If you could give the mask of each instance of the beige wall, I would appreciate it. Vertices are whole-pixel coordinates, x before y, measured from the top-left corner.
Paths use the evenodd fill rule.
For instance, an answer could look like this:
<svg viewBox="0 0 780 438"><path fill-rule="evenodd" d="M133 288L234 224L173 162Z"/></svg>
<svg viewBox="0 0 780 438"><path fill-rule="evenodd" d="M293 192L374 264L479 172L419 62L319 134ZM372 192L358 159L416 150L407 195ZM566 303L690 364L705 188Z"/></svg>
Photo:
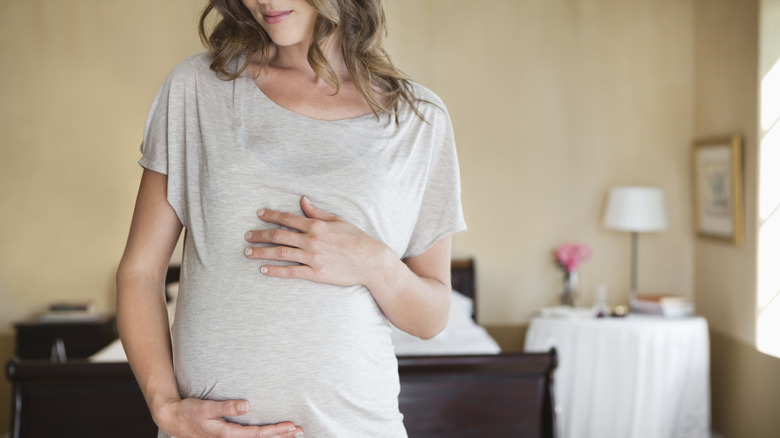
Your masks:
<svg viewBox="0 0 780 438"><path fill-rule="evenodd" d="M0 329L7 330L9 322L36 312L54 299L93 299L99 308L109 310L113 307L113 275L126 238L140 171L136 163L145 117L155 93L168 71L183 57L199 49L199 40L192 30L196 24L196 7L201 1L129 2L94 0L67 2L4 0L0 3L0 50L2 54L0 116L0 182L0 292L4 303L0 308Z"/></svg>
<svg viewBox="0 0 780 438"><path fill-rule="evenodd" d="M669 199L670 227L667 232L640 236L639 273L640 290L692 295L692 240L690 226L688 152L692 136L693 40L693 3L689 1L535 1L497 0L478 2L455 0L389 0L393 29L391 50L400 66L441 95L452 114L462 167L465 213L470 230L455 238L455 255L475 256L478 264L481 322L502 323L526 321L538 308L555 304L562 277L551 261L551 251L562 242L581 241L591 245L595 256L583 266L580 274L585 302L590 304L596 284L607 283L613 305L627 301L629 235L604 229L600 223L607 190L616 184L642 184L663 186Z"/></svg>
<svg viewBox="0 0 780 438"><path fill-rule="evenodd" d="M554 0L485 0L477 3L461 0L387 0L391 25L390 49L399 67L444 98L453 119L462 167L464 207L470 230L455 237L454 255L477 258L481 321L491 324L524 323L536 309L553 304L562 281L550 258L552 249L564 241L588 242L595 255L581 270L584 302L590 302L595 284L608 284L612 304L625 302L627 296L629 236L602 228L600 221L607 188L619 184L657 185L666 189L670 213L670 230L640 237L639 289L692 295L695 277L697 303L716 329L744 343L752 340L747 320L754 312L742 299L752 286L743 271L754 266L750 247L725 248L695 241L690 228L689 144L696 135L754 129L755 107L743 93L755 93L755 75L727 67L726 79L703 77L705 71L720 65L719 53L703 53L703 41L717 37L718 25L702 30L737 14L739 42L721 41L731 53L727 65L742 65L754 50L744 38L756 8L742 10L736 1L670 0ZM0 0L0 93L0 360L5 361L10 348L10 322L33 315L54 299L92 299L100 309L113 310L113 275L125 240L140 170L135 162L146 113L165 74L184 57L201 49L194 29L200 0L135 1L89 0L58 2L38 0ZM704 110L712 104L725 109L712 117ZM7 409L1 409L0 432L5 426ZM0 400L9 397L0 384Z"/></svg>
<svg viewBox="0 0 780 438"><path fill-rule="evenodd" d="M195 30L200 0L154 1L80 0L74 1L0 0L0 153L0 362L4 366L13 350L11 322L33 316L51 301L92 299L100 310L113 310L114 274L127 234L140 172L138 149L146 115L156 91L171 68L188 55L201 49ZM4 377L0 383L0 437L9 424L10 390Z"/></svg>
<svg viewBox="0 0 780 438"><path fill-rule="evenodd" d="M606 190L614 184L656 184L668 191L671 222L670 231L640 239L640 283L646 290L692 293L692 245L689 228L687 150L691 136L692 40L692 6L691 2L645 0L620 3L605 1L483 1L476 17L469 1L390 0L391 49L400 67L445 98L454 121L462 164L464 203L470 230L455 239L455 255L475 256L479 264L482 321L499 323L524 321L539 307L553 304L562 280L550 260L550 250L564 241L581 241L592 245L595 257L584 265L581 275L586 302L596 283L609 284L613 303L624 301L628 275L629 236L601 228L600 219ZM155 2L80 1L68 3L2 0L3 31L17 37L1 41L4 57L19 61L2 70L2 187L2 207L0 287L7 303L0 311L0 324L29 315L56 298L93 298L100 308L112 309L112 276L125 238L139 171L135 163L144 118L157 87L173 65L200 47L194 29L198 0Z"/></svg>

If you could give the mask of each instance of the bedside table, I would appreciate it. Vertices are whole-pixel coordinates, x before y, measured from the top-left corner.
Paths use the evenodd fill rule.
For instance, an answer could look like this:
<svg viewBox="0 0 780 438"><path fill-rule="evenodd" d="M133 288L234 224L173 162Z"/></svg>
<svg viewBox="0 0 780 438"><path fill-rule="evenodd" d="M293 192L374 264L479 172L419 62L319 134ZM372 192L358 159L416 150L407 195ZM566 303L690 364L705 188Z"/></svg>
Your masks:
<svg viewBox="0 0 780 438"><path fill-rule="evenodd" d="M62 358L86 358L98 351L116 338L115 317L111 315L105 315L96 319L52 322L42 322L38 320L23 321L14 324L16 331L16 356L21 359L50 359L58 354Z"/></svg>

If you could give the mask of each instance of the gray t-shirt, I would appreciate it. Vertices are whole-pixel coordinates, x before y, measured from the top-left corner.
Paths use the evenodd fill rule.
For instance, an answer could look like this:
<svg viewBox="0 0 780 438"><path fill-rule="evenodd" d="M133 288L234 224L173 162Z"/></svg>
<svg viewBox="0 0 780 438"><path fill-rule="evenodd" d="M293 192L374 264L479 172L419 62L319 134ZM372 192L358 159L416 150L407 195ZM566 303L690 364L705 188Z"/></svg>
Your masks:
<svg viewBox="0 0 780 438"><path fill-rule="evenodd" d="M276 226L259 221L255 211L264 207L301 214L300 197L306 195L316 207L340 216L391 247L400 259L425 253L439 238L465 229L460 200L458 164L450 121L444 105L434 93L415 84L423 121L407 107L401 108L398 125L388 113L338 121L320 121L291 112L268 99L246 73L233 81L222 81L209 69L210 55L200 54L187 59L172 72L157 95L147 120L140 164L148 169L168 175L168 200L186 229L181 283L172 333L176 376L181 396L218 400L245 398L252 404L250 414L229 419L242 424L269 424L287 420L303 427L308 438L380 437L406 437L398 407L399 378L387 320L365 286L340 287L301 280L268 278L259 272L260 262L244 256L246 231Z"/></svg>

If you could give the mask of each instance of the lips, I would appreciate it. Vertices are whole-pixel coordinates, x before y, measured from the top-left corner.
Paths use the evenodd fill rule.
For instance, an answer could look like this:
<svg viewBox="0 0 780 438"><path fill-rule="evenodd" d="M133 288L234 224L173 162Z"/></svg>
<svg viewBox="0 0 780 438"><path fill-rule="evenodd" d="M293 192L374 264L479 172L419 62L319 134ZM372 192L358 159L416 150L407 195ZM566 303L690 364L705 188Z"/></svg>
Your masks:
<svg viewBox="0 0 780 438"><path fill-rule="evenodd" d="M263 13L263 16L266 22L270 24L277 24L283 21L292 14L292 11L268 11Z"/></svg>

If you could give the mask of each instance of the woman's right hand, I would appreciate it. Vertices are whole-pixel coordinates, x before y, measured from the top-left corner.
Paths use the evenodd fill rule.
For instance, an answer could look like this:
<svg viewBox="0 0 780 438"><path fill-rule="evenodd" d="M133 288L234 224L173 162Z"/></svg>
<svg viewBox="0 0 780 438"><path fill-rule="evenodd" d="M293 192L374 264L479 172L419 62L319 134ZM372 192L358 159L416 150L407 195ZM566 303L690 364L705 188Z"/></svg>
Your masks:
<svg viewBox="0 0 780 438"><path fill-rule="evenodd" d="M177 438L210 438L214 437L225 438L286 438L303 437L303 430L292 423L286 422L263 426L246 426L226 421L223 417L239 416L249 412L249 403L242 400L215 401L187 398L167 403L158 410L155 420L160 428L168 434Z"/></svg>

